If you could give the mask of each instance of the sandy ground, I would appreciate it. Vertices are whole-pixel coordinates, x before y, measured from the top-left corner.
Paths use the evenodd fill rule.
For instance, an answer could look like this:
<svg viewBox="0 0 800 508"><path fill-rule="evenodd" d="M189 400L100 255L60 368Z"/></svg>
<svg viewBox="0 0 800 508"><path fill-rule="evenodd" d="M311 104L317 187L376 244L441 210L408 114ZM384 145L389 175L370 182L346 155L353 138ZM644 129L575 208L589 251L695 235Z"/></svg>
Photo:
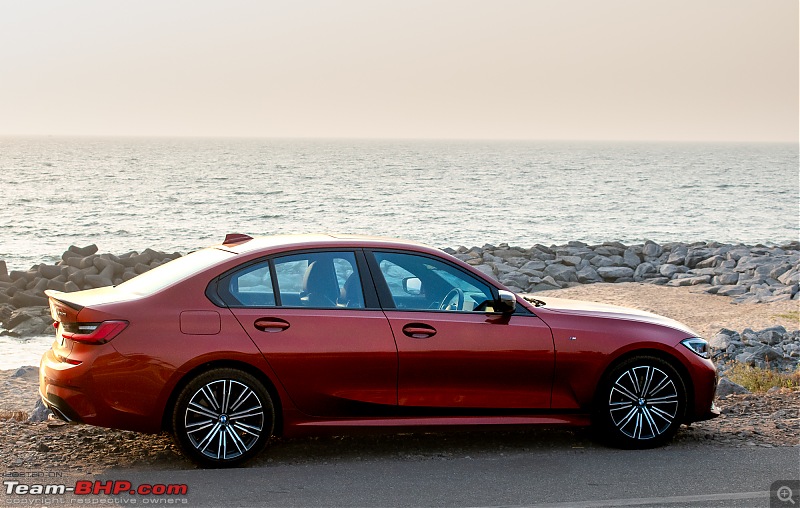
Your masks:
<svg viewBox="0 0 800 508"><path fill-rule="evenodd" d="M0 371L0 466L7 470L34 469L56 469L87 473L97 473L116 468L161 469L193 468L192 464L180 455L170 437L166 435L146 435L81 425L67 425L59 421L24 423L38 396L38 368L31 367L26 369ZM589 448L600 445L593 441L588 430L548 429L533 428L525 431L437 434L411 434L388 436L295 439L291 440L276 439L252 464L256 466L278 461L285 463L337 460L365 456L391 456L403 460L430 460L457 454L495 453L504 449L524 450L541 447ZM667 316L687 324L702 336L709 337L723 327L739 331L748 327L756 330L779 324L791 330L798 329L798 320L788 315L800 308L799 302L777 302L768 304L732 305L729 298L705 294L694 288L673 288L634 283L623 284L596 284L536 294L593 301L633 307ZM682 428L676 437L676 444L747 447L800 446L800 391L783 390L775 393L731 396L717 402L723 411L722 417Z"/></svg>

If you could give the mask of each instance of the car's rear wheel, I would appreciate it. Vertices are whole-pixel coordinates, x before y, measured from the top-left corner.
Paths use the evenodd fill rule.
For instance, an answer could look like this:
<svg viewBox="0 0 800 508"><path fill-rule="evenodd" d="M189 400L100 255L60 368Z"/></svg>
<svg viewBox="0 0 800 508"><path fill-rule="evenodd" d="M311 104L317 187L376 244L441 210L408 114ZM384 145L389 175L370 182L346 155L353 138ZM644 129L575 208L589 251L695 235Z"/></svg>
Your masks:
<svg viewBox="0 0 800 508"><path fill-rule="evenodd" d="M595 415L595 422L601 429L602 435L614 445L625 448L649 448L662 445L671 439L680 427L686 408L686 391L684 382L675 368L665 360L655 357L644 356L628 359L611 369L601 385L598 394Z"/></svg>
<svg viewBox="0 0 800 508"><path fill-rule="evenodd" d="M190 381L177 397L173 413L173 427L176 439L183 452L202 467L230 467L249 460L260 452L272 434L275 417L273 404L268 392L254 376L237 369L219 368L201 374Z"/></svg>

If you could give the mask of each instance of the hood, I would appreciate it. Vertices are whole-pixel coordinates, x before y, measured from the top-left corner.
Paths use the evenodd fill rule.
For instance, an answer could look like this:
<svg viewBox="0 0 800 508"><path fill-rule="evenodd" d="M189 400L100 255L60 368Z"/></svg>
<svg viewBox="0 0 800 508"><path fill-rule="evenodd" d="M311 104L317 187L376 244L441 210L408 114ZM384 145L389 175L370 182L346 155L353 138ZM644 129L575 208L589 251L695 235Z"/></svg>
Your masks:
<svg viewBox="0 0 800 508"><path fill-rule="evenodd" d="M626 307L569 299L541 297L536 294L535 298L545 303L544 310L565 314L605 318L623 319L648 323L669 327L682 331L693 337L699 336L687 326L675 320L652 313Z"/></svg>

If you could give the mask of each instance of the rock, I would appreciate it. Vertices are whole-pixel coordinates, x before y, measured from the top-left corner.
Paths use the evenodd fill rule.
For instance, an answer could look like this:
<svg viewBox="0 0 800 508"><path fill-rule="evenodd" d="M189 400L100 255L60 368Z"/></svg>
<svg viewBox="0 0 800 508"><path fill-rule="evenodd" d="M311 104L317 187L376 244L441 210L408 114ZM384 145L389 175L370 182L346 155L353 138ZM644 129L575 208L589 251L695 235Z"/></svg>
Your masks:
<svg viewBox="0 0 800 508"><path fill-rule="evenodd" d="M718 255L714 255L697 263L694 268L712 268L724 262L726 260L722 256Z"/></svg>
<svg viewBox="0 0 800 508"><path fill-rule="evenodd" d="M576 266L580 264L583 259L579 256L571 256L567 255L562 257L557 257L556 260L561 262L565 265L570 266Z"/></svg>
<svg viewBox="0 0 800 508"><path fill-rule="evenodd" d="M680 246L671 252L667 260L667 263L673 265L680 265L684 264L688 250L688 248L684 246Z"/></svg>
<svg viewBox="0 0 800 508"><path fill-rule="evenodd" d="M659 269L660 274L666 277L672 278L675 274L680 272L680 268L673 264L663 264Z"/></svg>
<svg viewBox="0 0 800 508"><path fill-rule="evenodd" d="M485 274L493 279L497 280L497 278L491 266L487 264L480 264L482 265L478 265L474 266L475 269ZM136 274L142 273L144 272L140 272L136 271Z"/></svg>
<svg viewBox="0 0 800 508"><path fill-rule="evenodd" d="M519 270L520 272L525 273L531 274L533 273L542 271L546 266L545 262L540 260L531 260L522 265Z"/></svg>
<svg viewBox="0 0 800 508"><path fill-rule="evenodd" d="M707 275L702 276L674 278L665 285L669 286L690 286L709 283L711 277Z"/></svg>
<svg viewBox="0 0 800 508"><path fill-rule="evenodd" d="M98 252L98 248L96 244L92 244L85 247L80 247L73 245L68 248L68 250L77 254L81 256L89 256L94 254Z"/></svg>
<svg viewBox="0 0 800 508"><path fill-rule="evenodd" d="M109 278L101 275L86 275L85 280L86 284L90 285L91 287L96 288L104 287L113 285L113 281Z"/></svg>
<svg viewBox="0 0 800 508"><path fill-rule="evenodd" d="M734 285L738 283L739 277L739 273L735 272L725 272L727 273L722 273L713 277L712 284L719 285Z"/></svg>
<svg viewBox="0 0 800 508"><path fill-rule="evenodd" d="M651 278L657 276L659 272L653 264L649 262L643 262L636 267L633 274L634 280L640 281L646 278Z"/></svg>
<svg viewBox="0 0 800 508"><path fill-rule="evenodd" d="M13 336L20 337L36 335L42 335L52 330L52 322L46 322L42 317L31 317L8 331L8 333Z"/></svg>
<svg viewBox="0 0 800 508"><path fill-rule="evenodd" d="M32 423L41 422L47 421L50 415L51 415L51 411L46 407L44 405L41 399L38 399L26 422ZM38 450L41 451L49 451L49 447L47 450Z"/></svg>
<svg viewBox="0 0 800 508"><path fill-rule="evenodd" d="M10 377L15 378L21 378L25 377L32 378L30 377L37 378L38 376L38 368L33 366L27 365L29 366L22 366L17 369Z"/></svg>
<svg viewBox="0 0 800 508"><path fill-rule="evenodd" d="M555 263L545 267L544 272L546 275L552 277L556 281L573 282L577 282L577 275L574 267Z"/></svg>
<svg viewBox="0 0 800 508"><path fill-rule="evenodd" d="M596 270L590 266L587 266L579 270L578 270L576 274L578 282L585 284L592 283L601 282L603 281L602 277L598 274Z"/></svg>
<svg viewBox="0 0 800 508"><path fill-rule="evenodd" d="M786 329L782 326L775 326L773 327L767 328L757 333L758 339L761 342L770 346L778 344L782 341L787 334Z"/></svg>
<svg viewBox="0 0 800 508"><path fill-rule="evenodd" d="M642 253L645 257L650 258L657 258L661 255L663 251L662 247L658 244L648 240L645 243L642 249Z"/></svg>
<svg viewBox="0 0 800 508"><path fill-rule="evenodd" d="M45 297L32 294L26 291L17 291L13 296L11 302L16 308L38 306L49 306L49 300Z"/></svg>
<svg viewBox="0 0 800 508"><path fill-rule="evenodd" d="M721 377L717 386L716 393L717 397L721 398L726 397L733 394L747 394L751 392L739 384L730 381L727 377Z"/></svg>
<svg viewBox="0 0 800 508"><path fill-rule="evenodd" d="M632 248L629 248L624 251L623 256L623 263L627 266L633 269L637 268L642 261Z"/></svg>
<svg viewBox="0 0 800 508"><path fill-rule="evenodd" d="M684 262L685 265L690 268L695 268L702 261L708 257L710 253L707 249L688 249Z"/></svg>
<svg viewBox="0 0 800 508"><path fill-rule="evenodd" d="M763 360L767 362L773 362L783 357L782 352L772 347L765 345L761 345L756 347L750 348L751 347L745 348L745 353L749 353L753 355L754 359Z"/></svg>
<svg viewBox="0 0 800 508"><path fill-rule="evenodd" d="M709 347L713 349L720 350L726 350L732 341L732 337L726 334L722 333L718 333L709 340Z"/></svg>
<svg viewBox="0 0 800 508"><path fill-rule="evenodd" d="M53 279L61 275L61 267L56 265L52 265L40 264L38 267L38 272L40 276L49 279Z"/></svg>
<svg viewBox="0 0 800 508"><path fill-rule="evenodd" d="M608 267L615 266L615 262L609 258L605 256L601 255L597 255L590 260L591 264L598 267Z"/></svg>
<svg viewBox="0 0 800 508"><path fill-rule="evenodd" d="M727 296L737 296L745 294L747 292L747 288L742 286L732 286L728 288L722 288L717 291L716 295Z"/></svg>
<svg viewBox="0 0 800 508"><path fill-rule="evenodd" d="M612 281L622 278L632 278L634 274L634 270L629 267L600 267L597 271L598 275L605 280Z"/></svg>

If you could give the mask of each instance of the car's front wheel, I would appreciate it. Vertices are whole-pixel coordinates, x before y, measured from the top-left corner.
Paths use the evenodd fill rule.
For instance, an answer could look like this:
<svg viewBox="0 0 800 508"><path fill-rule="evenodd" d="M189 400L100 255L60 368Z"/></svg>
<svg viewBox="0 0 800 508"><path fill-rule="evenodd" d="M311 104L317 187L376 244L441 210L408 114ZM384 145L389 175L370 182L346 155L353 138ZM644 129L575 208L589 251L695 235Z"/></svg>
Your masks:
<svg viewBox="0 0 800 508"><path fill-rule="evenodd" d="M686 408L686 390L683 380L675 368L665 360L655 357L644 356L629 359L612 368L601 385L596 404L595 423L600 427L604 437L610 440L612 444L625 448L648 448L662 445L674 436L681 424Z"/></svg>
<svg viewBox="0 0 800 508"><path fill-rule="evenodd" d="M178 395L173 413L173 424L176 440L184 453L195 462L204 467L227 467L239 464L250 459L259 453L271 436L274 426L275 415L271 398L261 382L251 375L238 369L218 368L201 374L190 381Z"/></svg>

